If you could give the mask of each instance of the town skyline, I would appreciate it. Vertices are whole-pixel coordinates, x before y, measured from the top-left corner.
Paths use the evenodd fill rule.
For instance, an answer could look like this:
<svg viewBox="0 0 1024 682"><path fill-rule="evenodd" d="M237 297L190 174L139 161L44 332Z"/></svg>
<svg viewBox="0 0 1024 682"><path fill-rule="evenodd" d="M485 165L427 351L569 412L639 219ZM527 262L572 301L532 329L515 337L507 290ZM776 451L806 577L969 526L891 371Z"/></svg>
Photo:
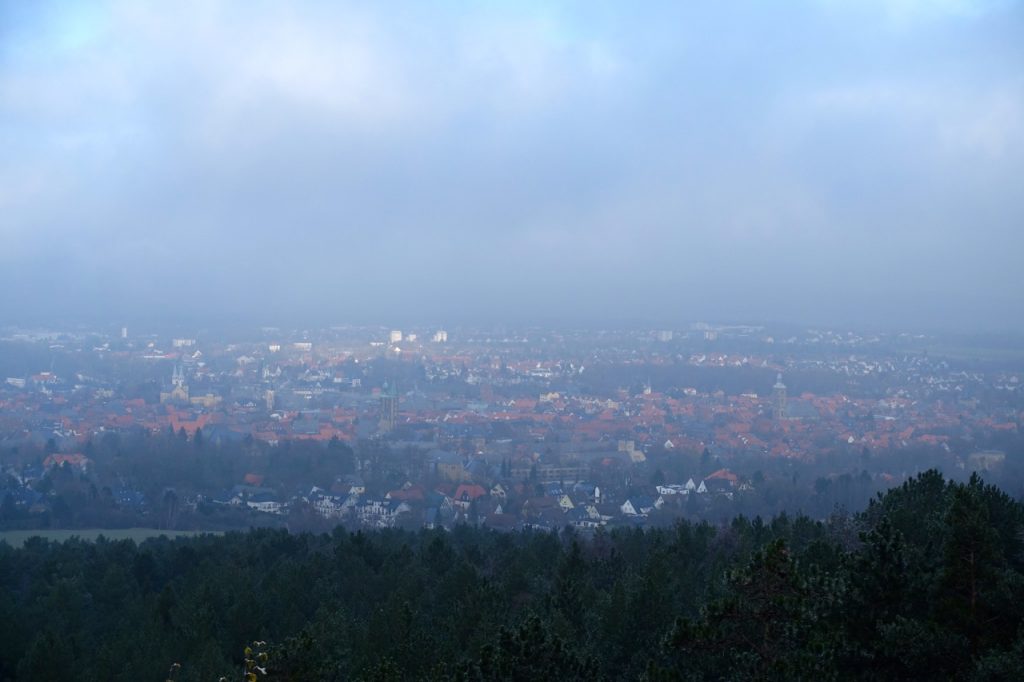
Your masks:
<svg viewBox="0 0 1024 682"><path fill-rule="evenodd" d="M208 530L247 524L324 528L336 523L358 528L482 525L504 530L572 525L582 531L617 525L664 525L683 518L725 519L738 513L830 510L837 502L850 508L932 466L955 478L979 470L1015 490L1022 482L1015 456L1024 361L1018 346L984 347L950 337L695 323L684 329L615 330L342 326L301 331L268 326L245 335L161 333L124 327L105 332L5 330L0 335L0 462L5 468L10 525L71 524L167 524L172 528ZM105 494L89 499L76 495L84 479ZM61 483L64 468L81 476Z"/></svg>

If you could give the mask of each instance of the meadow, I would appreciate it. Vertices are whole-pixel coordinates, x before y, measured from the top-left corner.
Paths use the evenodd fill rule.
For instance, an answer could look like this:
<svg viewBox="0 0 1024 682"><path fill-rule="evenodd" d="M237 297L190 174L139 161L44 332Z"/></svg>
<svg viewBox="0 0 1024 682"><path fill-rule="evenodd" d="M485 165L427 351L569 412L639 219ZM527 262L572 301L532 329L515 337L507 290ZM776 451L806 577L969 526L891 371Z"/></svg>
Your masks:
<svg viewBox="0 0 1024 682"><path fill-rule="evenodd" d="M207 533L221 536L222 532L166 530L143 528L129 528L127 529L65 529L43 530L22 530L0 531L0 542L5 542L15 548L21 548L30 537L41 537L48 540L59 542L63 542L72 538L77 538L91 542L97 540L101 536L109 540L121 540L128 539L140 543L150 538L164 536L171 538L184 537L192 537Z"/></svg>

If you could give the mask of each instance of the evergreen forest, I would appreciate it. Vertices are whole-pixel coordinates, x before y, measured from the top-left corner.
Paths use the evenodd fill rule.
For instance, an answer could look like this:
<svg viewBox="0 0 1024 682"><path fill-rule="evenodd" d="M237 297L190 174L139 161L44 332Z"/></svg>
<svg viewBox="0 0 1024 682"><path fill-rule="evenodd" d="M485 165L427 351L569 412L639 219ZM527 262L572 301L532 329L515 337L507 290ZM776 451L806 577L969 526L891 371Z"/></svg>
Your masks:
<svg viewBox="0 0 1024 682"><path fill-rule="evenodd" d="M19 549L0 543L0 680L235 680L250 675L267 680L530 680L542 679L789 680L1019 679L1024 669L1024 506L976 476L961 484L930 470L876 498L857 516L837 513L823 523L803 516L738 517L726 525L680 522L669 528L603 531L587 536L572 531L500 533L465 525L446 530L304 533L266 529L174 540L29 542Z"/></svg>

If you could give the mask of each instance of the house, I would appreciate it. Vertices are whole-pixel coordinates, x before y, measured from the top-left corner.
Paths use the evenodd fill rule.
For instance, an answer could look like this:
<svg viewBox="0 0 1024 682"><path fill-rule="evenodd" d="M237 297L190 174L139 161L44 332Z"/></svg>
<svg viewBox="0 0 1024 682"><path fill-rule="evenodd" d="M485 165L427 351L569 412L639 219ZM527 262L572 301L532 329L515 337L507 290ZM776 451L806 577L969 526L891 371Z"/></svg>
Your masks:
<svg viewBox="0 0 1024 682"><path fill-rule="evenodd" d="M579 482L573 486L573 493L579 495L590 501L597 502L601 502L601 491L598 485L586 482Z"/></svg>
<svg viewBox="0 0 1024 682"><path fill-rule="evenodd" d="M426 493L422 485L414 485L407 482L401 489L389 491L385 496L385 499L412 502L421 502L425 499Z"/></svg>
<svg viewBox="0 0 1024 682"><path fill-rule="evenodd" d="M597 506L593 504L589 504L581 507L577 507L577 510L582 509L590 519L597 521L602 524L607 521L610 516L606 518L600 511Z"/></svg>
<svg viewBox="0 0 1024 682"><path fill-rule="evenodd" d="M462 457L452 453L439 450L432 450L428 455L428 461L433 469L439 477L449 481L456 482L467 480L469 476L469 472L465 469Z"/></svg>
<svg viewBox="0 0 1024 682"><path fill-rule="evenodd" d="M723 494L731 496L733 490L736 486L736 484L728 480L720 478L707 478L702 483L708 492L719 494Z"/></svg>
<svg viewBox="0 0 1024 682"><path fill-rule="evenodd" d="M381 528L389 526L391 514L389 506L389 502L381 498L361 497L359 501L353 508L353 512L357 520L363 524L368 526Z"/></svg>
<svg viewBox="0 0 1024 682"><path fill-rule="evenodd" d="M568 524L565 514L556 506L552 506L541 510L532 516L530 526L536 529L550 531L560 529Z"/></svg>
<svg viewBox="0 0 1024 682"><path fill-rule="evenodd" d="M499 531L506 532L514 531L517 527L518 521L514 515L501 513L492 513L484 518L483 525L488 528Z"/></svg>
<svg viewBox="0 0 1024 682"><path fill-rule="evenodd" d="M345 505L345 498L335 495L331 495L315 486L306 497L306 499L317 513L324 518L341 518L347 509Z"/></svg>
<svg viewBox="0 0 1024 682"><path fill-rule="evenodd" d="M482 486L474 484L460 484L457 488L453 496L453 504L464 510L468 509L471 503L475 500L486 495L486 491Z"/></svg>
<svg viewBox="0 0 1024 682"><path fill-rule="evenodd" d="M366 491L365 484L362 478L357 475L351 474L339 478L336 482L336 486L332 486L332 492L339 491L346 495L363 495Z"/></svg>
<svg viewBox="0 0 1024 682"><path fill-rule="evenodd" d="M450 511L453 507L451 495L439 488L425 493L425 505L436 507L442 511Z"/></svg>
<svg viewBox="0 0 1024 682"><path fill-rule="evenodd" d="M145 495L140 491L124 487L118 487L111 491L112 497L117 506L122 509L142 510L145 506Z"/></svg>
<svg viewBox="0 0 1024 682"><path fill-rule="evenodd" d="M621 505L620 509L622 513L628 516L642 516L651 512L655 507L655 502L650 497L644 496L635 496L628 499Z"/></svg>
<svg viewBox="0 0 1024 682"><path fill-rule="evenodd" d="M390 517L390 524L393 525L397 522L402 515L410 514L412 511L412 507L409 502L402 500L393 500L388 500L388 505L387 510Z"/></svg>
<svg viewBox="0 0 1024 682"><path fill-rule="evenodd" d="M585 508L580 507L570 510L566 515L566 520L574 527L580 529L595 529L601 526L604 522L599 515L596 516L592 514Z"/></svg>
<svg viewBox="0 0 1024 682"><path fill-rule="evenodd" d="M46 457L43 464L44 470L48 472L56 467L66 467L77 473L87 473L93 461L83 455L75 453L76 454L52 454Z"/></svg>
<svg viewBox="0 0 1024 682"><path fill-rule="evenodd" d="M273 493L265 492L261 492L254 495L249 496L245 501L246 506L261 512L276 514L282 513L283 506Z"/></svg>
<svg viewBox="0 0 1024 682"><path fill-rule="evenodd" d="M525 500L522 507L522 514L527 515L534 514L546 509L558 507L557 500L549 496L536 496Z"/></svg>
<svg viewBox="0 0 1024 682"><path fill-rule="evenodd" d="M553 497L557 497L563 493L562 483L553 481L547 483L543 485L544 494Z"/></svg>
<svg viewBox="0 0 1024 682"><path fill-rule="evenodd" d="M735 487L738 482L738 476L727 469L722 468L712 473L705 477L705 482L710 481L718 481L723 482L730 487Z"/></svg>
<svg viewBox="0 0 1024 682"><path fill-rule="evenodd" d="M224 492L212 501L216 504L223 504L233 506L248 506L249 501L255 499L259 499L262 506L267 509L272 508L269 501L276 501L276 494L274 490L266 488L244 485L236 485L230 490ZM278 509L280 509L280 504L278 501Z"/></svg>
<svg viewBox="0 0 1024 682"><path fill-rule="evenodd" d="M611 520L622 513L621 506L614 503L609 502L607 503L598 503L594 505L594 508L602 520L606 522Z"/></svg>

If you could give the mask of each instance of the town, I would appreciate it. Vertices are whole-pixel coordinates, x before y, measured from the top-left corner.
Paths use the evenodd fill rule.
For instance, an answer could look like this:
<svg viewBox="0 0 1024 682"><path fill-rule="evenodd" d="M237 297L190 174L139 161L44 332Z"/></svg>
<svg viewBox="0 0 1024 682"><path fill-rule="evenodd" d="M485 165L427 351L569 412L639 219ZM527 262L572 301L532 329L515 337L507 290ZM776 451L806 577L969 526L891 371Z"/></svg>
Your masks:
<svg viewBox="0 0 1024 682"><path fill-rule="evenodd" d="M724 522L740 514L765 516L798 510L821 518L862 508L873 496L932 466L959 478L977 470L1015 494L1022 489L1022 363L1014 356L965 354L943 339L905 333L878 334L695 323L673 330L596 330L338 327L304 331L263 327L249 335L135 333L130 329L53 331L7 329L0 345L0 526L6 529L121 527L212 530L282 525L292 529L449 527L465 523L503 530L664 525L681 518Z"/></svg>

